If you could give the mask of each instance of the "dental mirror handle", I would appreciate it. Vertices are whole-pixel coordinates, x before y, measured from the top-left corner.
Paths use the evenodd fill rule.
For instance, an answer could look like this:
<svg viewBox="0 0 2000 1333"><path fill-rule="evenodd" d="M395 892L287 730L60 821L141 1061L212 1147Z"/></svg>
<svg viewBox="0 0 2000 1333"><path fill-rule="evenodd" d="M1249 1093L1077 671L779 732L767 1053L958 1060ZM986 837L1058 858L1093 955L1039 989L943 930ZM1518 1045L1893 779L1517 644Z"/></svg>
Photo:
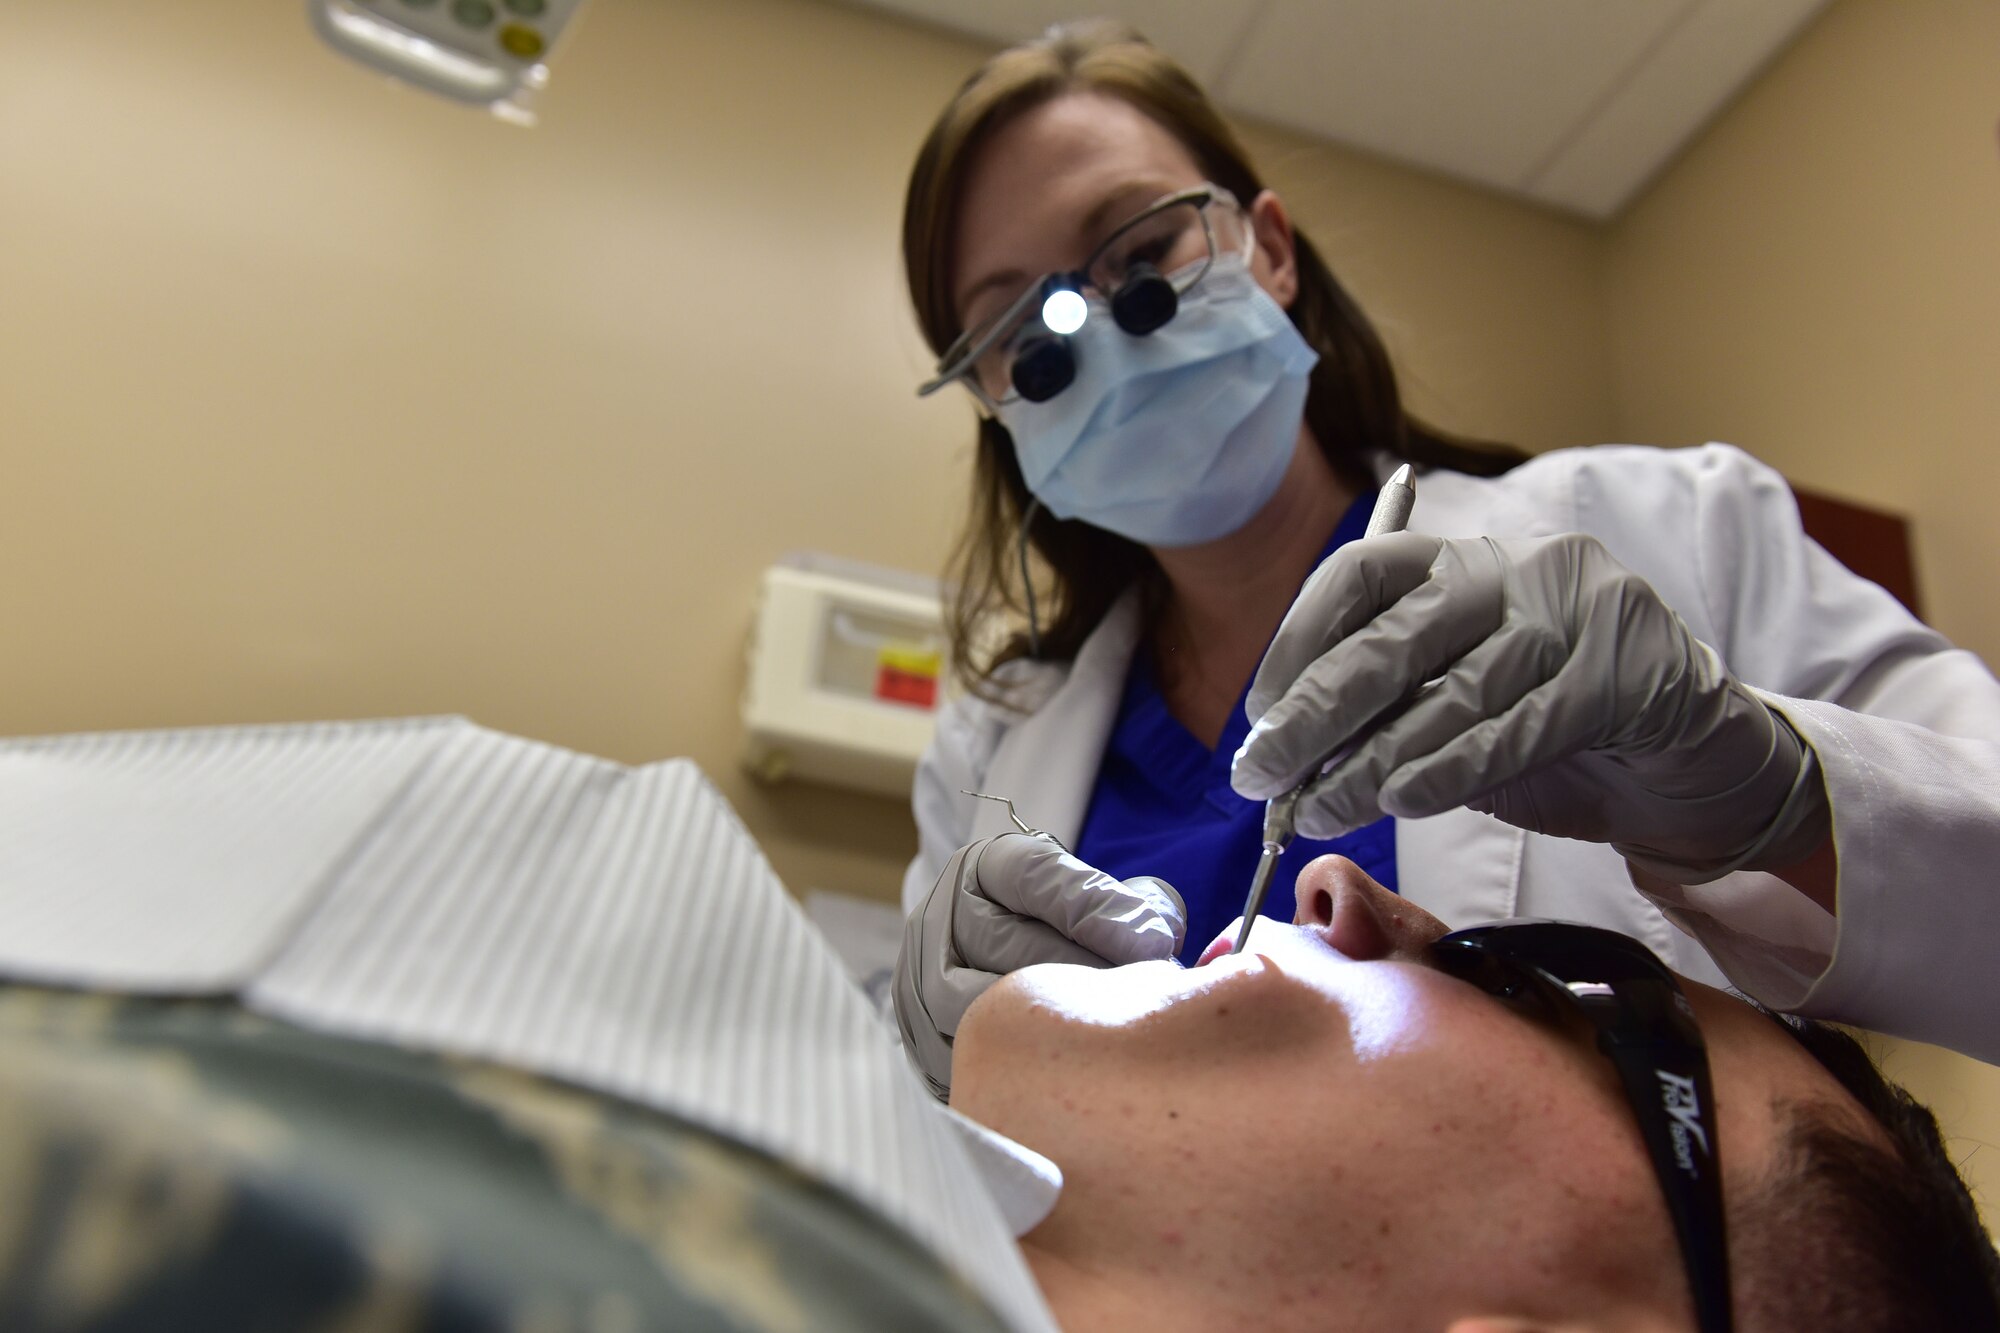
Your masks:
<svg viewBox="0 0 2000 1333"><path fill-rule="evenodd" d="M1299 799L1326 767L1347 747L1343 745L1314 763L1295 787L1266 802L1262 846L1232 953L1242 952L1265 898L1278 861L1295 836L1294 816ZM1413 470L1409 463L1399 466L1379 491L1362 539L1405 530L1413 512L1415 497Z"/></svg>

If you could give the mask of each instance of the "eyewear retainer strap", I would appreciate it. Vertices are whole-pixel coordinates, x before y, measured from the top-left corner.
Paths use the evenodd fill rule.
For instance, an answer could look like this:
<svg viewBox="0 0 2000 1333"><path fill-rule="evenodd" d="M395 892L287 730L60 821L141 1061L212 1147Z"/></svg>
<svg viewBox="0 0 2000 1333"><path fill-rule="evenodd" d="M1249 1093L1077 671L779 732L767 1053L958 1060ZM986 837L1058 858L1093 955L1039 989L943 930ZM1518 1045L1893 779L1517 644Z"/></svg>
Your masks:
<svg viewBox="0 0 2000 1333"><path fill-rule="evenodd" d="M1721 1164L1709 1067L1704 1048L1681 1043L1623 1039L1605 1032L1598 1043L1617 1071L1636 1116L1662 1186L1692 1288L1701 1333L1733 1333L1721 1182Z"/></svg>

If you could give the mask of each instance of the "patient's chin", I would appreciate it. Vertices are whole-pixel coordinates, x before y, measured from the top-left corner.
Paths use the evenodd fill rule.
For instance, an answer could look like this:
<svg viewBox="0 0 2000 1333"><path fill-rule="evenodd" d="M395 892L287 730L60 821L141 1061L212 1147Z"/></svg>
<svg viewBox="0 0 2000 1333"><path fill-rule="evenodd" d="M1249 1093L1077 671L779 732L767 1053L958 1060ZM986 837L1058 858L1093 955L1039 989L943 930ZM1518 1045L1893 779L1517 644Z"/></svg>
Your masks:
<svg viewBox="0 0 2000 1333"><path fill-rule="evenodd" d="M1033 1021L1033 1001L1020 982L1022 971L1004 975L976 999L961 1018L953 1043L952 1105L957 1106L967 1090L979 1087L996 1065L1005 1065L1011 1060L1018 1060L1032 1048L1029 1028Z"/></svg>
<svg viewBox="0 0 2000 1333"><path fill-rule="evenodd" d="M1021 969L1000 978L967 1009L955 1036L950 1105L1003 1134L1017 1118L1023 1099L1045 1098L1053 1083L1066 1077L1079 1054L1078 1034L1063 997L1075 995L1078 982L1087 987L1094 969L1050 964ZM1072 979L1061 974L1083 974Z"/></svg>

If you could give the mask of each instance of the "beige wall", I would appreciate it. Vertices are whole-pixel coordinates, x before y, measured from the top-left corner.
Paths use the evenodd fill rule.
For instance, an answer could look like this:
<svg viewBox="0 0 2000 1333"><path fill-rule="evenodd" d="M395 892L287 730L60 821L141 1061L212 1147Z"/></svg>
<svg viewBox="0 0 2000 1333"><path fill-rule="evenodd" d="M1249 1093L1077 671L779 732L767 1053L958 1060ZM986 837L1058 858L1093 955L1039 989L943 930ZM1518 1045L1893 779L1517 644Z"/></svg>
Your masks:
<svg viewBox="0 0 2000 1333"><path fill-rule="evenodd" d="M1662 444L1726 438L1751 450L1801 483L1911 515L1928 618L1959 643L2000 661L2000 591L1993 507L2000 485L2000 64L2000 7L1987 0L1844 0L1830 9L1606 235L1605 298L1615 357L1617 419L1623 437ZM1984 1201L1989 1230L2000 1223L2000 1070L1928 1046L1882 1041L1886 1067L1939 1112Z"/></svg>
<svg viewBox="0 0 2000 1333"><path fill-rule="evenodd" d="M2000 80L2000 7L1989 0L1846 1L1832 7L1607 235L1605 295L1615 358L1617 418L1624 436L1664 444L1726 438L1751 450L1801 483L1910 515L1929 618L1961 644L2000 661L2000 581L1995 581L1992 500L2000 491Z"/></svg>
<svg viewBox="0 0 2000 1333"><path fill-rule="evenodd" d="M926 359L903 306L895 245L902 178L929 119L982 53L965 43L808 0L594 0L558 60L541 127L528 132L381 81L322 50L295 2L92 0L9 10L9 77L0 87L0 634L0 733L442 711L628 761L689 754L721 782L790 884L891 896L915 838L900 802L754 784L736 769L743 646L758 573L788 548L811 548L927 573L937 568L961 504L971 413L955 396L912 397ZM1418 400L1446 421L1546 445L1600 437L1613 422L1603 341L1589 293L1597 238L1585 227L1290 136L1260 135L1276 175L1419 373Z"/></svg>

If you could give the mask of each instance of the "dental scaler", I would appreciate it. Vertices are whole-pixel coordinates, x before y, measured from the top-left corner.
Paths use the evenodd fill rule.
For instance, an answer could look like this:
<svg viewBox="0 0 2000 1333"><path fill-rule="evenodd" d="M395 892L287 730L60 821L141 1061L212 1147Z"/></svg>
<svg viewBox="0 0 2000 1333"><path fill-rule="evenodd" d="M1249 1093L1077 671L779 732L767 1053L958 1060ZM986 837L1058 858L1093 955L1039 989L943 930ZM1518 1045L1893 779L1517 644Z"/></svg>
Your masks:
<svg viewBox="0 0 2000 1333"><path fill-rule="evenodd" d="M1344 745L1312 765L1296 786L1266 802L1262 848L1246 902L1242 922L1231 952L1240 954L1260 912L1278 861L1295 837L1295 811L1305 791L1341 753ZM1412 467L1406 464L1398 468L1381 488L1363 539L1406 529L1416 500Z"/></svg>

